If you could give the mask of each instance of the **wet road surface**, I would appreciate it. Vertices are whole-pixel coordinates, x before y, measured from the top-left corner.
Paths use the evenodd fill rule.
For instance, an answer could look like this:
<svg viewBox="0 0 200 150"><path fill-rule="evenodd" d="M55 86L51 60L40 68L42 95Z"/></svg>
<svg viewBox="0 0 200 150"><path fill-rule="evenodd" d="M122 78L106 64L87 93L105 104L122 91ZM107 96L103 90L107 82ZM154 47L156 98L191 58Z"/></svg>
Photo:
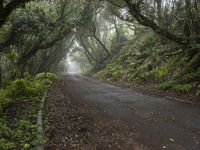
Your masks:
<svg viewBox="0 0 200 150"><path fill-rule="evenodd" d="M67 92L73 99L80 100L98 109L105 118L114 120L118 120L132 127L138 136L139 142L147 146L151 149L155 150L159 149L180 150L200 150L200 106L196 105L187 104L158 97L150 96L139 93L127 88L124 88L109 84L92 78L74 74L64 75L64 77L67 87Z"/></svg>

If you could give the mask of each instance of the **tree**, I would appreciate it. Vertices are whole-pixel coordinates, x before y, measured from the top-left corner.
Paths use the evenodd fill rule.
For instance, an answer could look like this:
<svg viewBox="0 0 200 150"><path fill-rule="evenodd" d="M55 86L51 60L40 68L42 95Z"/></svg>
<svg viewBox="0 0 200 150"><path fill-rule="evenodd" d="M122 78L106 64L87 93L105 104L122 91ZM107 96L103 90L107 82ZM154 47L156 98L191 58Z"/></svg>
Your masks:
<svg viewBox="0 0 200 150"><path fill-rule="evenodd" d="M31 0L19 0L21 1L17 0L13 0L11 1L7 4L5 5L7 6L4 6L5 0L0 0L0 29L4 23L5 25L5 23L12 12L17 8L21 6L30 1Z"/></svg>

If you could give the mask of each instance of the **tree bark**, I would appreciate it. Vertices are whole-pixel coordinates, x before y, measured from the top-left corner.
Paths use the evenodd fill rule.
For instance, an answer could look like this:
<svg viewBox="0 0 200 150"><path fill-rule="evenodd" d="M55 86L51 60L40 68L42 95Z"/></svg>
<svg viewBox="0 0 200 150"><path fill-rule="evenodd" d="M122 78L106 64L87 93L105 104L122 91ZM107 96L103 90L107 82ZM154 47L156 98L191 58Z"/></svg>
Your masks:
<svg viewBox="0 0 200 150"><path fill-rule="evenodd" d="M117 41L119 41L120 33L117 26L117 18L115 18L114 26L115 28L117 39Z"/></svg>
<svg viewBox="0 0 200 150"><path fill-rule="evenodd" d="M97 42L101 45L104 50L105 50L109 57L112 57L110 52L109 51L101 41L98 37L95 36L97 35L93 35L93 36Z"/></svg>
<svg viewBox="0 0 200 150"><path fill-rule="evenodd" d="M96 63L98 64L98 61L96 59L89 51L82 38L79 34L78 36L79 40L85 51L86 57L89 58L90 57L89 61L92 63L91 59Z"/></svg>
<svg viewBox="0 0 200 150"><path fill-rule="evenodd" d="M4 0L0 0L0 10L3 10L3 6Z"/></svg>
<svg viewBox="0 0 200 150"><path fill-rule="evenodd" d="M162 0L156 0L157 6L157 13L159 26L164 27L163 17L162 12Z"/></svg>

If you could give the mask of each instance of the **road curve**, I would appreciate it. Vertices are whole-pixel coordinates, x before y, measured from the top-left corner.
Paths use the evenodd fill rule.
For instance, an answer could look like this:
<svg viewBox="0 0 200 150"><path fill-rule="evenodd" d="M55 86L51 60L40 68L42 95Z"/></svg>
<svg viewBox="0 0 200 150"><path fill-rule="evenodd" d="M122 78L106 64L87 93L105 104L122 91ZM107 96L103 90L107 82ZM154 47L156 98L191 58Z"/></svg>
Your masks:
<svg viewBox="0 0 200 150"><path fill-rule="evenodd" d="M70 74L62 77L66 84L67 94L73 98L80 100L92 106L97 108L105 118L114 120L118 120L132 127L138 136L139 142L147 146L151 149L155 150L159 149L180 150L200 150L200 106L192 105L170 100L163 98L145 95L134 91L130 89L116 86L91 78L79 75L74 74Z"/></svg>

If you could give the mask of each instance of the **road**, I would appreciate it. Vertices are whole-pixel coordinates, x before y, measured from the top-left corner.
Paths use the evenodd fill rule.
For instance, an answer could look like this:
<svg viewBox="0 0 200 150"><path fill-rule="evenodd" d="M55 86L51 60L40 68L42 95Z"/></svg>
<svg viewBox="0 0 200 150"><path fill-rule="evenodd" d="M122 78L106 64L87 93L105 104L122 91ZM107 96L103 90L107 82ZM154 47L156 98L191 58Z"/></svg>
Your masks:
<svg viewBox="0 0 200 150"><path fill-rule="evenodd" d="M102 116L108 119L113 120L117 120L122 122L133 128L135 133L137 133L139 142L145 145L154 150L158 149L181 150L200 150L200 106L188 104L166 99L164 98L151 96L136 92L128 88L124 88L109 84L102 81L98 80L92 78L74 74L70 74L63 77L65 80L67 88L67 94L71 96L72 98L81 100L83 102L99 110Z"/></svg>

